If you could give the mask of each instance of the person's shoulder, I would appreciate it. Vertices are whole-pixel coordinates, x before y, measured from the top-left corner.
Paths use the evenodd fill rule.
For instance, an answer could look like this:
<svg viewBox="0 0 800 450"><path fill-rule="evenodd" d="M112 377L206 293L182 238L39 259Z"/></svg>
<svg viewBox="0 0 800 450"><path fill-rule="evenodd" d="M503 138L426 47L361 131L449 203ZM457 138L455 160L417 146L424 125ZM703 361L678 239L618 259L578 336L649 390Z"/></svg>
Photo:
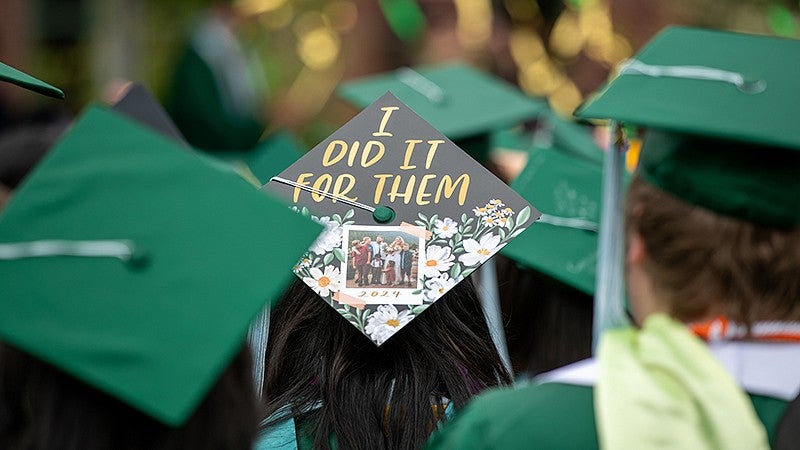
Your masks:
<svg viewBox="0 0 800 450"><path fill-rule="evenodd" d="M552 382L548 382L511 389L497 389L489 391L477 398L462 411L451 424L447 425L431 442L431 448L438 449L511 449L524 448L569 449L574 448L587 449L598 448L593 407L593 387Z"/></svg>

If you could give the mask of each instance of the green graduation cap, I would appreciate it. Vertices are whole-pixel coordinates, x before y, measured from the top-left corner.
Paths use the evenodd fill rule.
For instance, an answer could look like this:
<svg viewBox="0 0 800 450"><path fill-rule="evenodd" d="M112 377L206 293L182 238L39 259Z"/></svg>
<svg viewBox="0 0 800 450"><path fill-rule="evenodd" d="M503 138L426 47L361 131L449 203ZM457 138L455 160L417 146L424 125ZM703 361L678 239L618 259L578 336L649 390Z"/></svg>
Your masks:
<svg viewBox="0 0 800 450"><path fill-rule="evenodd" d="M557 133L563 137L565 133L557 127L550 129L552 136L549 146L538 145L529 151L526 167L510 186L529 201L534 202L543 215L531 227L531 231L523 234L501 250L502 254L528 267L548 275L590 295L594 294L597 259L597 245L601 205L601 189L602 167L598 162L583 158L555 139ZM585 153L596 152L601 154L599 149L589 140ZM588 135L584 130L570 128L569 131L577 131ZM573 141L581 140L578 135Z"/></svg>
<svg viewBox="0 0 800 450"><path fill-rule="evenodd" d="M88 109L21 187L0 218L0 340L49 363L166 424L178 427L187 420L244 342L249 323L268 302L275 298L292 275L291 267L318 234L320 227L250 186L230 171L218 171L168 138L112 112L94 107ZM280 234L291 229L291 236Z"/></svg>
<svg viewBox="0 0 800 450"><path fill-rule="evenodd" d="M63 91L53 86L23 72L0 62L0 80L8 82L38 93L48 96L63 99L64 95Z"/></svg>
<svg viewBox="0 0 800 450"><path fill-rule="evenodd" d="M324 224L326 230L298 263L295 273L337 312L377 345L381 345L412 320L529 227L539 214L529 203L419 116L390 92L386 93L262 188L285 199L298 210Z"/></svg>
<svg viewBox="0 0 800 450"><path fill-rule="evenodd" d="M719 31L676 27L662 32L633 59L622 65L616 78L596 96L578 110L575 115L583 119L604 118L647 128L643 145L639 173L648 182L690 202L724 214L776 226L800 225L800 130L797 119L800 115L800 41L796 40Z"/></svg>
<svg viewBox="0 0 800 450"><path fill-rule="evenodd" d="M504 81L463 64L451 64L415 69L404 67L391 72L343 84L338 91L342 98L359 108L363 108L371 104L389 90L435 128L480 162L487 160L490 144L490 133L533 119L547 107L545 102L528 96Z"/></svg>

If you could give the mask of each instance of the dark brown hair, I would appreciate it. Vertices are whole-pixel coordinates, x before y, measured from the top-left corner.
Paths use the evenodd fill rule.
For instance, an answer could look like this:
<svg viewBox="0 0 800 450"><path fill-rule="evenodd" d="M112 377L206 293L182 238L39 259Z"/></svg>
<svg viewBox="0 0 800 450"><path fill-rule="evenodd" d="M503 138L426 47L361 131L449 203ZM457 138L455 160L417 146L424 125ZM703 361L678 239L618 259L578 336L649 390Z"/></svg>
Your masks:
<svg viewBox="0 0 800 450"><path fill-rule="evenodd" d="M340 449L414 449L422 447L439 420L444 420L442 398L448 397L457 408L465 405L470 398L485 388L509 383L510 379L495 349L471 280L466 278L379 348L343 318L310 288L297 279L272 314L264 387L267 416L288 405L299 424L313 440L316 448L328 448L332 437ZM267 426L280 420L273 417Z"/></svg>
<svg viewBox="0 0 800 450"><path fill-rule="evenodd" d="M68 450L135 449L161 450L190 448L195 449L250 449L256 437L260 410L253 390L250 353L243 347L193 414L183 426L175 428L165 425L112 397L23 352L0 343L0 448L7 450L50 449Z"/></svg>
<svg viewBox="0 0 800 450"><path fill-rule="evenodd" d="M516 262L501 255L496 255L495 260L502 311L506 318L505 325L506 339L513 369L516 375L534 376L592 356L591 355L593 316L593 297L534 270L519 266Z"/></svg>
<svg viewBox="0 0 800 450"><path fill-rule="evenodd" d="M716 310L732 319L749 325L758 320L800 320L800 226L789 229L774 228L722 215L687 203L636 178L630 186L626 207L626 221L628 232L636 231L642 236L648 252L646 267L658 296L665 300L671 309L670 313L680 320L691 321Z"/></svg>

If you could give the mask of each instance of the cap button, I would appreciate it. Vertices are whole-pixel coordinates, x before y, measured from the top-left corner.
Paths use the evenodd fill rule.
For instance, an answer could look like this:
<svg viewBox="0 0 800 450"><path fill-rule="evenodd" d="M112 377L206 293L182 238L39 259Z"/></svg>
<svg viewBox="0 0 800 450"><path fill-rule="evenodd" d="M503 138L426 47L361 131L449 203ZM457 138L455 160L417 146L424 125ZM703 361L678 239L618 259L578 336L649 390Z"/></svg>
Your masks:
<svg viewBox="0 0 800 450"><path fill-rule="evenodd" d="M378 206L373 212L373 217L376 222L381 223L387 223L392 221L395 217L395 213L393 209L389 207L385 206Z"/></svg>

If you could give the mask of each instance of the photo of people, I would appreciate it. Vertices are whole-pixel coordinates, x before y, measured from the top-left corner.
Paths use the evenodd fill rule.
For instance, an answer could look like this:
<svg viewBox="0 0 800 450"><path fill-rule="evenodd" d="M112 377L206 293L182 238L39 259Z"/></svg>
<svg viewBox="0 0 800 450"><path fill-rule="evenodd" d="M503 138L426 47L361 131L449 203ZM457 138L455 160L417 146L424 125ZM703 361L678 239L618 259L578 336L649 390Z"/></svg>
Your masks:
<svg viewBox="0 0 800 450"><path fill-rule="evenodd" d="M348 243L345 252L347 257L342 269L347 274L344 290L349 290L348 294L366 298L367 303L411 303L404 301L400 302L401 297L421 288L419 264L420 250L424 250L424 239L414 234L404 227L363 226L359 227L346 227L344 242ZM387 301L385 297L391 297L391 302ZM417 303L415 298L412 303Z"/></svg>

